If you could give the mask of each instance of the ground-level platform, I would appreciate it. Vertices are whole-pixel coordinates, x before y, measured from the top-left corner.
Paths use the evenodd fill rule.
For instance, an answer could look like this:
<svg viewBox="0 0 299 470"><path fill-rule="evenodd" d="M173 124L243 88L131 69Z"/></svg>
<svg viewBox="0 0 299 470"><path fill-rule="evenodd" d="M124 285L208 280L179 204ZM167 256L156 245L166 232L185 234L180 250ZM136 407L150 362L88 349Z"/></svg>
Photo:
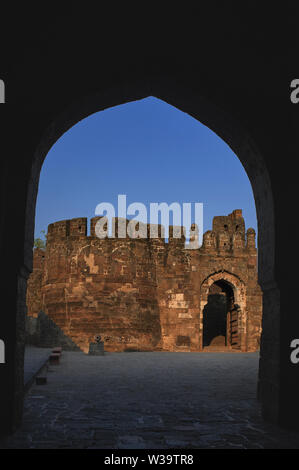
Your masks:
<svg viewBox="0 0 299 470"><path fill-rule="evenodd" d="M63 352L60 365L50 367L48 374L48 384L41 386L33 385L26 397L23 427L7 440L0 443L0 448L109 448L113 449L148 448L190 448L250 448L299 448L299 434L289 432L262 421L256 394L259 353L170 353L166 352L108 353L103 356L89 356L79 352Z"/></svg>

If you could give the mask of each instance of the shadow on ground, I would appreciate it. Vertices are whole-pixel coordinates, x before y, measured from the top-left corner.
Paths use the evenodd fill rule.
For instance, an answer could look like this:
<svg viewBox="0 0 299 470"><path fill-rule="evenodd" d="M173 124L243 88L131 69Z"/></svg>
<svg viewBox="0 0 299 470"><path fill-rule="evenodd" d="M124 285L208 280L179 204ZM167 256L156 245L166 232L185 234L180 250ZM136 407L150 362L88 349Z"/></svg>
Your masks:
<svg viewBox="0 0 299 470"><path fill-rule="evenodd" d="M34 385L26 396L23 427L12 436L0 443L0 448L78 448L119 449L142 448L150 449L169 448L183 449L222 448L299 448L299 434L289 432L263 422L256 397L258 354L254 353L170 353L164 352L140 353L108 353L104 356L89 356L79 352L64 352L59 366L51 366L48 372L48 384L43 386Z"/></svg>

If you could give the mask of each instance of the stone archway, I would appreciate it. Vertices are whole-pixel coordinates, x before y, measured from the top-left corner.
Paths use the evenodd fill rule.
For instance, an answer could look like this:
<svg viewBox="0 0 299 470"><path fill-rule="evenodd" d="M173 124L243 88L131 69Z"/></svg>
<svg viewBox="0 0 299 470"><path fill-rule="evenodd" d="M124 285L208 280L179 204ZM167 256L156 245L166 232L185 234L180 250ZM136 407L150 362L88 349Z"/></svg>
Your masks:
<svg viewBox="0 0 299 470"><path fill-rule="evenodd" d="M239 339L238 316L239 310L235 307L233 288L225 281L220 280L215 282L210 288L208 296L208 301L203 311L203 348L213 348L217 350L230 349L239 349Z"/></svg>
<svg viewBox="0 0 299 470"><path fill-rule="evenodd" d="M237 276L226 271L220 271L211 274L202 282L200 290L200 335L201 341L200 348L203 349L204 345L204 313L209 301L209 293L212 286L217 283L221 282L226 284L233 292L233 305L227 313L235 317L233 321L237 321L238 341L238 349L245 352L247 349L247 322L246 299L246 287L243 281ZM228 321L232 321L229 318Z"/></svg>
<svg viewBox="0 0 299 470"><path fill-rule="evenodd" d="M32 269L32 251L34 232L35 207L40 173L43 162L50 148L68 129L79 121L93 113L107 108L150 96L157 97L187 113L207 126L221 137L234 151L242 163L251 182L256 202L259 233L259 282L264 292L264 318L279 318L278 292L274 278L274 216L272 192L268 173L264 159L256 145L249 135L232 116L200 94L178 84L176 79L164 76L137 81L133 80L125 86L121 83L111 88L107 88L88 96L82 96L66 105L62 113L59 98L56 109L54 102L52 112L36 124L39 131L33 135L27 132L28 143L22 142L23 154L31 155L30 169L26 183L26 191L16 209L24 223L18 231L20 239L19 256L11 276L16 284L17 299L15 317L15 341L8 351L9 362L8 381L4 376L5 394L10 404L9 410L10 416L9 428L14 427L21 420L23 396L22 387L23 368L24 322L26 307L26 286L28 277ZM276 420L278 407L278 391L277 376L274 371L273 377L260 375L261 391L265 380L265 398L267 394L269 380L272 385L272 399L271 403L265 399L264 406L268 409L266 414ZM266 321L266 327L263 332L264 344L275 341L279 346L279 331L274 324ZM266 347L261 360L265 371L267 362L272 360L271 351ZM7 327L3 329L7 338L7 342L11 344ZM36 150L33 155L32 141ZM8 316L3 315L2 323Z"/></svg>
<svg viewBox="0 0 299 470"><path fill-rule="evenodd" d="M212 130L230 146L242 163L251 183L255 199L258 223L259 268L258 273L259 283L263 291L264 299L263 318L273 315L273 308L279 309L279 303L273 303L272 298L278 296L278 292L274 278L274 213L271 186L268 173L262 156L256 144L250 136L234 118L202 95L195 94L179 84L170 75L162 77L153 77L148 81L143 81L127 83L125 87L116 87L79 98L63 111L59 113L46 129L36 149L31 170L31 176L28 187L26 211L24 266L28 267L23 280L25 285L32 266L32 254L31 247L33 243L34 223L34 209L37 196L39 176L43 162L49 150L60 137L76 123L92 114L114 106L151 96L158 98L186 113L193 117ZM273 332L269 330L263 331L264 342L273 341ZM268 361L268 356L265 352L261 358L261 364ZM260 384L259 389L263 389L263 373L259 377ZM276 375L273 380L273 386L275 390ZM267 400L264 406L270 405ZM274 413L278 410L275 404ZM278 395L274 401L277 404ZM267 414L272 414L271 409ZM270 297L267 299L267 291Z"/></svg>

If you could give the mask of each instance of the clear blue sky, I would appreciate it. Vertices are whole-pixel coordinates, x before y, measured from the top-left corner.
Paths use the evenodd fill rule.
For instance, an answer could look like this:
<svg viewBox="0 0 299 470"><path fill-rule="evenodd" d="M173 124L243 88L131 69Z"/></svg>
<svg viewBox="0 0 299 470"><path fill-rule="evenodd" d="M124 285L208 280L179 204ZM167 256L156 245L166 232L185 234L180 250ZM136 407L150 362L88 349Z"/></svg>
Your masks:
<svg viewBox="0 0 299 470"><path fill-rule="evenodd" d="M145 99L112 108L92 115L78 123L59 139L48 153L41 172L36 212L35 236L40 237L41 230L47 230L48 224L60 220L77 217L94 217L96 205L102 202L110 202L117 208L117 194L127 194L127 203L142 202L149 208L149 202L203 202L204 231L211 229L213 215L226 215L236 209L243 209L246 226L257 229L256 212L251 186L244 169L239 160L226 143L209 129L193 118L162 101L155 98L150 97Z"/></svg>

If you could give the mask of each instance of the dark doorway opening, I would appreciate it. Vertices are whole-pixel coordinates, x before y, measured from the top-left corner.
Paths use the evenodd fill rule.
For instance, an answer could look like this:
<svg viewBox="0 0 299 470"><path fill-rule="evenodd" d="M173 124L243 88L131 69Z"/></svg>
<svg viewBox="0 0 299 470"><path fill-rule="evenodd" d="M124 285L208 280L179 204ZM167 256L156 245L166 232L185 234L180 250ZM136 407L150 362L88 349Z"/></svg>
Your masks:
<svg viewBox="0 0 299 470"><path fill-rule="evenodd" d="M239 327L238 323L239 315L238 316L239 311L238 306L235 304L233 288L224 280L220 280L213 283L210 288L208 298L208 302L203 311L203 347L224 348L228 348L239 349L240 345L239 336Z"/></svg>

